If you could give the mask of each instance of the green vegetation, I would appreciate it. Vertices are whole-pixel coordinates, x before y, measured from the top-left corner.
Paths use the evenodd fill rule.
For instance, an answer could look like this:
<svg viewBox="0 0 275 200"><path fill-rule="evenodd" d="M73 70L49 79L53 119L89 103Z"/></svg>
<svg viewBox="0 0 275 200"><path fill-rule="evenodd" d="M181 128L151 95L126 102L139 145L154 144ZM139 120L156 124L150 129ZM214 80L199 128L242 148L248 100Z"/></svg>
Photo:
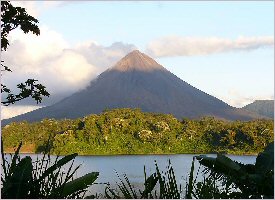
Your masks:
<svg viewBox="0 0 275 200"><path fill-rule="evenodd" d="M119 176L120 183L116 184L120 191L116 192L108 186L105 193L105 197L116 199L120 198L131 199L141 198L150 199L154 198L159 199L177 199L181 198L192 199L259 199L265 198L274 199L274 142L273 142L267 146L264 151L258 155L255 164L244 164L234 161L223 155L218 155L216 158L204 156L195 156L193 160L189 176L189 180L186 181L184 190L181 185L177 183L170 161L166 172L160 172L156 163L156 172L147 178L145 173L144 189L139 191L135 190L125 174L124 176L124 180ZM194 166L197 159L201 165L195 175ZM199 175L203 176L201 180L197 179Z"/></svg>
<svg viewBox="0 0 275 200"><path fill-rule="evenodd" d="M223 155L218 155L216 158L204 156L194 156L190 172L189 177L185 184L185 190L182 189L182 185L177 183L173 168L170 161L166 172L161 172L156 163L156 171L147 178L145 168L144 169L145 180L143 189L136 190L130 182L125 174L124 179L119 176L120 183L117 183L117 189L112 189L109 184L105 189L104 198L109 198L116 199L120 198L131 199L143 198L148 199L156 198L161 199L178 199L182 198L191 199L227 199L236 198L247 199L274 198L274 141L265 148L262 153L258 154L255 164L244 164L234 161ZM74 159L78 154L72 154L59 159L58 156L52 164L49 153L47 160L45 152L42 159L33 162L29 156L25 156L22 160L18 154L21 147L21 143L9 162L2 152L2 172L1 183L2 181L1 194L1 198L53 198L57 199L64 198L97 198L98 195L85 196L88 187L93 184L99 174L96 172L89 173L79 178L73 179L73 176L80 166L73 169L73 162L70 166L66 173L62 171L62 167ZM194 167L196 158L203 167L199 167L194 177ZM199 175L203 176L201 180L197 177Z"/></svg>
<svg viewBox="0 0 275 200"><path fill-rule="evenodd" d="M79 167L73 168L73 160L78 154L119 154L196 153L222 152L239 154L260 152L269 142L273 141L273 120L259 120L247 122L227 122L211 118L203 118L199 120L190 120L186 119L179 121L171 115L143 113L135 109L116 109L97 115L91 115L77 120L61 120L45 119L41 122L31 123L24 122L12 123L2 129L3 144L1 144L2 165L1 182L1 198L31 199L42 198L56 199L63 198L84 198L88 187L94 183L98 176L99 172L92 172L76 179L74 176ZM186 198L274 198L274 192L274 166L273 153L274 146L266 148L264 152L257 157L256 165L245 165L235 162L224 156L219 156L215 159L204 157L196 157L211 173L199 183L193 178L194 162L192 164L189 180L186 186ZM173 169L169 162L168 172L161 174L156 164L156 172L147 178L145 173L144 189L139 195L133 188L128 178L124 176L125 182L120 178L121 182L118 186L122 195L109 187L106 188L105 198L180 198L182 190L176 182ZM9 1L1 1L1 52L7 51L9 44L8 37L11 31L19 27L25 33L31 33L39 35L40 31L37 25L38 20L28 14L24 8L12 6ZM5 94L1 105L9 105L31 96L39 104L43 97L49 95L44 86L40 84L34 79L28 79L27 81L17 84L18 93L14 94L6 85L1 84L1 93ZM50 154L44 154L42 159L33 161L29 155L21 159L19 153L20 148L28 152L43 152L48 151L54 154L69 154L61 158L57 157L52 163ZM19 147L15 151L9 162L4 151L11 151L20 143ZM1 72L11 72L10 68L1 61ZM218 186L222 178L224 184L226 190L221 190ZM61 169L66 165L72 161L66 173ZM240 190L240 192L227 189L231 187ZM155 191L158 182L159 192ZM91 194L90 198L96 197Z"/></svg>
<svg viewBox="0 0 275 200"><path fill-rule="evenodd" d="M105 192L105 197L109 199L121 199L119 198L128 199L180 199L182 191L181 186L182 185L178 185L176 179L173 168L169 159L169 164L165 173L161 172L160 171L158 166L155 162L156 168L156 172L151 175L147 178L145 168L144 169L144 173L145 179L144 186L143 190L136 191L126 175L126 173L122 179L118 174L119 181L121 182L116 184L119 191L117 191L109 186L106 187Z"/></svg>
<svg viewBox="0 0 275 200"><path fill-rule="evenodd" d="M74 154L68 155L60 159L57 157L54 162L51 162L49 154L47 157L45 153L41 160L32 161L31 157L27 156L21 159L19 153L22 144L21 142L14 155L11 155L11 162L8 162L6 155L2 152L2 167L1 180L2 184L1 191L1 198L16 199L21 199L26 198L30 199L47 198L66 198L64 199L73 198L83 198L89 186L92 185L97 178L99 174L98 172L93 172L89 173L84 176L74 179L73 175L74 175L80 166L73 169L73 161L66 173L62 169L62 167L74 159L78 154Z"/></svg>
<svg viewBox="0 0 275 200"><path fill-rule="evenodd" d="M217 158L212 158L204 156L196 156L200 163L208 168L210 172L208 178L220 180L223 185L228 187L233 186L232 188L238 189L238 191L234 191L232 190L225 193L227 198L240 198L244 199L253 198L263 198L274 199L274 142L273 142L267 146L264 151L257 156L255 164L244 164L233 161L227 157L223 155L218 155Z"/></svg>
<svg viewBox="0 0 275 200"><path fill-rule="evenodd" d="M128 154L160 154L183 153L212 153L216 152L234 154L256 154L262 151L266 145L274 140L274 124L272 120L237 121L232 122L219 120L211 117L206 117L196 120L184 119L180 121L175 118L171 115L163 114L146 113L142 112L138 109L115 109L108 110L98 115L93 114L80 119L71 120L67 119L63 120L45 119L39 122L32 123L22 122L14 122L2 128L2 135L5 152L11 152L23 140L22 152L43 152L49 139L52 154L68 154L77 153L81 155Z"/></svg>

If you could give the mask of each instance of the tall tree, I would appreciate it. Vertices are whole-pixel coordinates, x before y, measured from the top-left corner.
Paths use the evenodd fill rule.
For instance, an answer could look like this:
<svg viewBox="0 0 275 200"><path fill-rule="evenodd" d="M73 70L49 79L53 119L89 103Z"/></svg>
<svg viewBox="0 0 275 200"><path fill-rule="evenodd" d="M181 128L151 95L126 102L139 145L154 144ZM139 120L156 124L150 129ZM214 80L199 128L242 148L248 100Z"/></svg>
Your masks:
<svg viewBox="0 0 275 200"><path fill-rule="evenodd" d="M30 32L36 35L40 35L40 30L37 24L39 23L37 19L30 15L26 12L25 8L19 7L15 7L8 1L1 1L1 52L7 51L9 44L8 36L11 31L19 27L25 34ZM3 102L1 98L1 104L6 106L14 103L23 99L30 97L34 99L37 103L41 103L43 95L49 97L50 94L47 92L46 87L39 83L37 83L38 80L33 79L29 79L23 83L16 84L18 89L19 89L19 93L15 94L5 85L1 83L1 92L5 96ZM1 77L4 72L13 72L10 68L3 63L5 62L1 60Z"/></svg>

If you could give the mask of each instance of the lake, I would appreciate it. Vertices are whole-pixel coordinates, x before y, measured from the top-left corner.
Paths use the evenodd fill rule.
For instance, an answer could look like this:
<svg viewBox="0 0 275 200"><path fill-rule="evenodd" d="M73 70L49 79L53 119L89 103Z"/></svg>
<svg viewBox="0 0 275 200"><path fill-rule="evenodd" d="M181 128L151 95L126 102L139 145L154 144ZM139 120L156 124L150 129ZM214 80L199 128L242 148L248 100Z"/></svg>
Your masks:
<svg viewBox="0 0 275 200"><path fill-rule="evenodd" d="M76 176L81 176L90 172L99 172L99 177L96 182L99 183L105 183L109 182L114 189L117 181L119 183L119 178L117 177L116 172L120 175L126 174L130 181L137 188L143 187L144 179L144 166L145 166L147 177L155 172L155 160L158 165L161 171L166 171L168 164L169 158L174 170L177 181L180 184L185 185L187 179L190 171L193 156L196 156L193 154L177 154L175 155L129 155L107 156L77 156L75 160L75 166L82 164L80 168L77 172ZM256 160L256 156L245 156L227 155L232 159L245 164L254 164ZM105 186L100 184L98 185L94 185L90 187L88 195L96 193L104 193ZM36 161L37 156L41 157L41 155L31 154L20 154L23 156L31 156ZM197 161L195 164L195 170L199 169L198 168L199 164ZM208 154L208 156L217 156L214 154Z"/></svg>

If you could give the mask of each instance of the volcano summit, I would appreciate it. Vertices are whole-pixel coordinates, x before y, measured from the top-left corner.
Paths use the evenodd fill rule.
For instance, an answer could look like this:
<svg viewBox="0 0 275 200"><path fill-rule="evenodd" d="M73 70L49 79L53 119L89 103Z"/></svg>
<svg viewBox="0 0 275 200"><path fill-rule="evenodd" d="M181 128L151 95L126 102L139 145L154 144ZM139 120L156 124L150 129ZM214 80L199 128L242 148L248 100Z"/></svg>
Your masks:
<svg viewBox="0 0 275 200"><path fill-rule="evenodd" d="M174 75L153 59L137 50L135 50L124 57L112 67L103 72L94 80L90 84L86 89L79 91L55 104L35 110L31 112L24 114L2 121L2 124L6 124L12 121L19 121L23 120L32 121L38 121L44 118L53 118L57 119L68 118L76 118L95 113L99 113L106 109L119 108L140 108L142 111L149 112L163 113L172 114L179 119L184 117L191 118L197 118L203 116L213 116L219 118L231 120L248 120L258 117L253 114L243 110L232 107L220 100L192 86Z"/></svg>

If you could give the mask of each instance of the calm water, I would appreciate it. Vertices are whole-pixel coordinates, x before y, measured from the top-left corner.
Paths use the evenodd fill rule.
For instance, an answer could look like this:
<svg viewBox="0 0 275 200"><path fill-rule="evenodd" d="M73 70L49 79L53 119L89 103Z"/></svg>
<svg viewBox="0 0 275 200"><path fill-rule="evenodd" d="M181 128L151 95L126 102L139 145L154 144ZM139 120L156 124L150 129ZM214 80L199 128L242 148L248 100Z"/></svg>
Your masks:
<svg viewBox="0 0 275 200"><path fill-rule="evenodd" d="M126 174L130 181L137 188L142 187L144 182L144 165L146 170L147 176L155 172L155 161L156 161L161 171L166 171L166 167L168 166L168 160L170 159L172 165L178 182L184 186L191 168L192 159L194 155L190 154L179 154L177 155L134 155L112 156L80 156L76 157L75 162L75 166L82 164L76 175L81 176L87 173L95 171L99 172L99 177L96 182L99 183L104 183L109 182L114 188L116 182L119 182L116 172L120 175ZM254 164L256 160L256 156L243 156L227 155L232 159L245 164ZM99 193L104 193L104 185L92 185L89 190L92 193L96 192ZM23 156L31 156L36 161L37 156L41 157L41 155L31 154L20 154ZM199 165L196 161L195 168L197 170ZM215 157L215 155L207 155Z"/></svg>

